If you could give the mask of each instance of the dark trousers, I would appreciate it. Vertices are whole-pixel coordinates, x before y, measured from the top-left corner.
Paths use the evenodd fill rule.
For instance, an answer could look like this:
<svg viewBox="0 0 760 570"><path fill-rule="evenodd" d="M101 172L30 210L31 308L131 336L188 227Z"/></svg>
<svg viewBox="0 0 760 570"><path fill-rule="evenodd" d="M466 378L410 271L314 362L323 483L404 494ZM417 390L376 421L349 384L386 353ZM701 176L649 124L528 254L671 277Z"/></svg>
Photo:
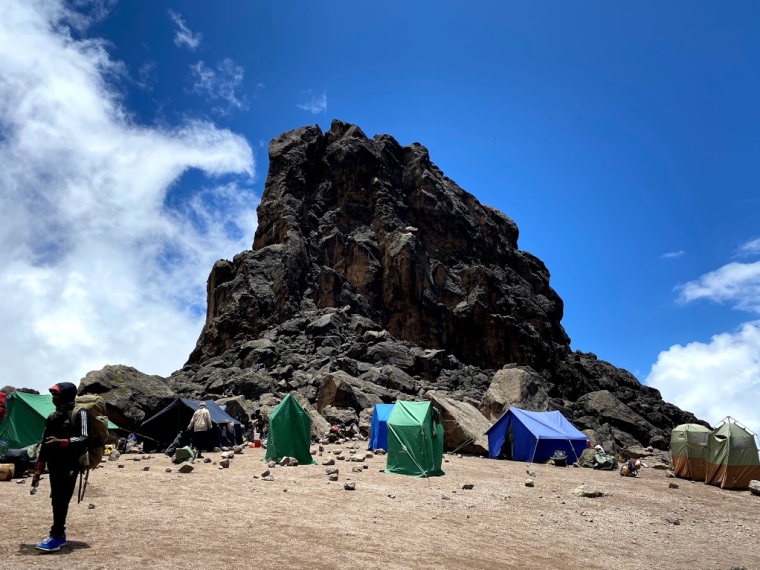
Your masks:
<svg viewBox="0 0 760 570"><path fill-rule="evenodd" d="M53 514L53 524L50 531L50 536L60 538L64 536L65 532L65 526L69 504L76 486L76 482L80 469L78 463L48 463L48 467L51 490L51 498Z"/></svg>
<svg viewBox="0 0 760 570"><path fill-rule="evenodd" d="M205 431L194 431L192 436L193 442L193 446L198 450L199 455L204 451L208 451L208 449L210 444L209 437L212 431L209 430Z"/></svg>

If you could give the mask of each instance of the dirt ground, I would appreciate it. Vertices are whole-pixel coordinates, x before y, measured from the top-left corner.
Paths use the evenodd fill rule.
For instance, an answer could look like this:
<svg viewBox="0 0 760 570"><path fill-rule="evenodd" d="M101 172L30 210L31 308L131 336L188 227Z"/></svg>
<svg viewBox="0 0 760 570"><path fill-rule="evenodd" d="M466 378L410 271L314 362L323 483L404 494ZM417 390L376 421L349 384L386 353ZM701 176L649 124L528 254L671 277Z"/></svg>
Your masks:
<svg viewBox="0 0 760 570"><path fill-rule="evenodd" d="M46 536L52 518L46 475L36 496L29 495L30 480L0 483L0 568L181 569L429 569L637 569L760 569L760 498L745 491L724 491L706 484L665 478L665 471L643 468L638 478L624 478L615 473L446 455L443 477L420 479L384 473L385 456L367 459L368 468L357 474L351 469L362 464L336 460L341 480L330 483L320 462L352 444L327 446L317 465L272 468L274 482L262 481L264 449L249 449L234 458L228 470L197 461L193 473L179 474L166 455L125 456L92 472L85 500L70 507L67 532L69 543L57 554L38 554L32 545ZM573 496L572 489L585 482L608 494L594 499ZM535 473L533 489L525 486L528 468ZM356 491L343 490L348 480L356 482ZM220 454L207 454L217 462ZM472 491L461 488L473 483Z"/></svg>

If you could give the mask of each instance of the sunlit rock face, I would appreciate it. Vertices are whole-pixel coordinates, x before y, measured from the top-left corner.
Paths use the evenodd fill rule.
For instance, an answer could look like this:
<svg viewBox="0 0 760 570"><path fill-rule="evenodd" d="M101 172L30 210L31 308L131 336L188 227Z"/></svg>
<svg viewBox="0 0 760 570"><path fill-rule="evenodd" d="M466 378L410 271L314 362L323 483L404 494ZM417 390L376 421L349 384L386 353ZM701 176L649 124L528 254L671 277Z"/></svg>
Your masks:
<svg viewBox="0 0 760 570"><path fill-rule="evenodd" d="M563 302L549 284L549 271L539 259L517 247L518 227L508 216L481 203L443 174L420 143L402 146L388 134L369 138L356 126L334 120L328 133L313 125L286 132L269 143L270 167L258 215L259 221L252 249L216 263L208 280L208 311L205 326L185 367L170 377L176 391L190 395L245 395L250 399L296 391L315 405L320 391L341 372L340 406L358 415L374 402L423 397L428 390L441 390L478 408L498 369L518 366L530 371L519 390L542 394L540 408L560 410L583 429L594 429L600 440L618 446L665 441L670 427L696 418L662 401L657 391L643 386L629 373L589 355L570 351L570 340L561 325ZM614 395L617 413L596 415L588 408L601 398L579 398L604 389ZM499 412L490 401L488 417ZM623 406L639 419L620 412Z"/></svg>

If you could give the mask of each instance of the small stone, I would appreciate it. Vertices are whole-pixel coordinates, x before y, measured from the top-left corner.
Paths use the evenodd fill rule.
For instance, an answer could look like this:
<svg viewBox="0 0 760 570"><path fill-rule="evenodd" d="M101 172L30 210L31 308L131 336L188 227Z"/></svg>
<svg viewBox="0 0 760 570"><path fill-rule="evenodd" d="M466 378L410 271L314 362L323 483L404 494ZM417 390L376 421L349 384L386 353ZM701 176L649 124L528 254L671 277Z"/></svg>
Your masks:
<svg viewBox="0 0 760 570"><path fill-rule="evenodd" d="M344 484L344 489L348 491L352 491L356 489L356 483L354 482L348 482Z"/></svg>
<svg viewBox="0 0 760 570"><path fill-rule="evenodd" d="M324 452L324 447L323 445L319 445L318 447L318 451L320 452Z"/></svg>
<svg viewBox="0 0 760 570"><path fill-rule="evenodd" d="M203 462L206 463L211 463L212 461L212 459L207 457L203 459Z"/></svg>
<svg viewBox="0 0 760 570"><path fill-rule="evenodd" d="M442 495L441 498L443 500L450 500L451 498L450 496L446 495Z"/></svg>
<svg viewBox="0 0 760 570"><path fill-rule="evenodd" d="M667 517L666 520L669 523L673 525L680 525L681 523L680 519L676 517Z"/></svg>
<svg viewBox="0 0 760 570"><path fill-rule="evenodd" d="M365 470L360 466L355 466L353 467L352 468L352 472L357 473L361 473Z"/></svg>
<svg viewBox="0 0 760 570"><path fill-rule="evenodd" d="M91 503L87 506L89 507L87 508L91 510L96 508L96 505Z"/></svg>
<svg viewBox="0 0 760 570"><path fill-rule="evenodd" d="M343 461L346 459L345 456L341 455L337 455L335 458L335 459Z"/></svg>
<svg viewBox="0 0 760 570"><path fill-rule="evenodd" d="M338 449L339 450L334 450L333 453L335 456L339 456L343 454L342 450Z"/></svg>
<svg viewBox="0 0 760 570"><path fill-rule="evenodd" d="M287 457L283 457L279 462L279 465L282 466L287 466L289 462L290 458L286 456Z"/></svg>
<svg viewBox="0 0 760 570"><path fill-rule="evenodd" d="M230 460L228 459L224 459L219 462L220 468L229 468L230 462Z"/></svg>
<svg viewBox="0 0 760 570"><path fill-rule="evenodd" d="M170 473L172 472L172 468L168 467L165 470L165 472Z"/></svg>
<svg viewBox="0 0 760 570"><path fill-rule="evenodd" d="M150 467L151 466L146 466L141 470L145 471L149 471Z"/></svg>
<svg viewBox="0 0 760 570"><path fill-rule="evenodd" d="M335 465L335 460L332 458L328 458L330 459L327 459L322 462L322 465L327 466Z"/></svg>
<svg viewBox="0 0 760 570"><path fill-rule="evenodd" d="M462 454L457 454L457 457L461 459L463 457Z"/></svg>
<svg viewBox="0 0 760 570"><path fill-rule="evenodd" d="M748 487L751 493L755 495L760 495L760 480L751 480L749 483Z"/></svg>
<svg viewBox="0 0 760 570"><path fill-rule="evenodd" d="M670 482L668 485L668 488L674 489L678 489L679 487L679 485L678 484L674 482Z"/></svg>
<svg viewBox="0 0 760 570"><path fill-rule="evenodd" d="M362 467L363 470L367 470L369 467L369 465L365 463Z"/></svg>
<svg viewBox="0 0 760 570"><path fill-rule="evenodd" d="M261 477L266 477L272 474L271 473L271 472L268 468L261 473Z"/></svg>
<svg viewBox="0 0 760 570"><path fill-rule="evenodd" d="M395 499L396 497L396 495L394 494L388 494L387 496L392 499Z"/></svg>
<svg viewBox="0 0 760 570"><path fill-rule="evenodd" d="M272 475L269 475L267 476L262 477L263 482L264 481L273 481L274 479Z"/></svg>
<svg viewBox="0 0 760 570"><path fill-rule="evenodd" d="M526 472L529 477L534 478L536 477L536 473L535 472L530 470L531 469L527 469Z"/></svg>
<svg viewBox="0 0 760 570"><path fill-rule="evenodd" d="M339 473L339 469L336 467L327 467L325 470L326 474L328 475L335 474Z"/></svg>
<svg viewBox="0 0 760 570"><path fill-rule="evenodd" d="M591 498L595 498L604 496L606 494L604 492L586 484L582 484L574 489L572 493L577 496Z"/></svg>
<svg viewBox="0 0 760 570"><path fill-rule="evenodd" d="M385 455L386 453L387 452L383 449L377 449L375 450L374 451L375 455Z"/></svg>
<svg viewBox="0 0 760 570"><path fill-rule="evenodd" d="M268 466L271 470L271 468L275 468L276 464L276 462L272 460L273 461L269 461Z"/></svg>
<svg viewBox="0 0 760 570"><path fill-rule="evenodd" d="M350 457L350 461L353 462L363 462L365 461L365 457L360 455L354 455Z"/></svg>
<svg viewBox="0 0 760 570"><path fill-rule="evenodd" d="M299 461L295 458L291 457L287 459L289 460L288 461L287 466L292 467L297 466L299 465Z"/></svg>
<svg viewBox="0 0 760 570"><path fill-rule="evenodd" d="M534 487L535 485L533 479L528 478L527 480L526 478L524 485L527 487Z"/></svg>
<svg viewBox="0 0 760 570"><path fill-rule="evenodd" d="M25 479L22 479L17 481L17 484L24 484L26 483Z"/></svg>
<svg viewBox="0 0 760 570"><path fill-rule="evenodd" d="M667 470L666 475L665 473L666 478L675 478L675 475L673 471L671 470Z"/></svg>
<svg viewBox="0 0 760 570"><path fill-rule="evenodd" d="M474 484L470 483L466 483L468 484L463 484L462 489L467 490L471 490L474 488Z"/></svg>
<svg viewBox="0 0 760 570"><path fill-rule="evenodd" d="M189 473L193 471L194 467L193 465L187 462L181 465L177 470L181 473Z"/></svg>
<svg viewBox="0 0 760 570"><path fill-rule="evenodd" d="M286 487L284 490L283 488L283 492L288 492L288 490Z"/></svg>
<svg viewBox="0 0 760 570"><path fill-rule="evenodd" d="M336 473L329 474L328 479L331 481L338 481L339 477L339 475L336 471Z"/></svg>
<svg viewBox="0 0 760 570"><path fill-rule="evenodd" d="M371 459L374 458L374 454L370 452L368 452L365 454L365 458L367 459Z"/></svg>
<svg viewBox="0 0 760 570"><path fill-rule="evenodd" d="M234 454L243 454L243 450L242 446L234 446L233 450Z"/></svg>
<svg viewBox="0 0 760 570"><path fill-rule="evenodd" d="M117 468L122 469L124 468L124 464L119 464L118 463Z"/></svg>

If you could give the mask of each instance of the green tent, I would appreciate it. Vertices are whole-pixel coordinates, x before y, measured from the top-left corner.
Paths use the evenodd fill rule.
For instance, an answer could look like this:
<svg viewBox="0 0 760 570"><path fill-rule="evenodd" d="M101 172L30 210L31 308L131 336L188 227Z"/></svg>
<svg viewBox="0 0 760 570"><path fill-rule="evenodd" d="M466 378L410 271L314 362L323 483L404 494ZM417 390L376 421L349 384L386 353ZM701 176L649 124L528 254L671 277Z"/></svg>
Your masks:
<svg viewBox="0 0 760 570"><path fill-rule="evenodd" d="M760 460L754 434L739 422L731 417L726 417L709 435L705 455L705 483L718 485L722 488L740 489L747 488L751 480L760 478Z"/></svg>
<svg viewBox="0 0 760 570"><path fill-rule="evenodd" d="M298 460L300 464L316 464L310 453L310 435L311 421L308 415L299 404L289 393L269 416L269 430L265 460L278 460L284 457L293 457Z"/></svg>
<svg viewBox="0 0 760 570"><path fill-rule="evenodd" d="M674 428L671 433L670 450L674 473L677 476L699 481L705 481L705 457L710 429L699 424L682 424Z"/></svg>
<svg viewBox="0 0 760 570"><path fill-rule="evenodd" d="M444 440L443 426L441 425L438 413L430 402L411 402L397 401L387 422L388 442L386 472L421 477L445 475L441 469Z"/></svg>
<svg viewBox="0 0 760 570"><path fill-rule="evenodd" d="M19 391L15 391L7 396L7 416L0 426L0 440L5 441L11 449L19 449L39 442L43 435L46 419L55 409L51 394L31 394ZM108 429L118 429L116 425L109 421Z"/></svg>

